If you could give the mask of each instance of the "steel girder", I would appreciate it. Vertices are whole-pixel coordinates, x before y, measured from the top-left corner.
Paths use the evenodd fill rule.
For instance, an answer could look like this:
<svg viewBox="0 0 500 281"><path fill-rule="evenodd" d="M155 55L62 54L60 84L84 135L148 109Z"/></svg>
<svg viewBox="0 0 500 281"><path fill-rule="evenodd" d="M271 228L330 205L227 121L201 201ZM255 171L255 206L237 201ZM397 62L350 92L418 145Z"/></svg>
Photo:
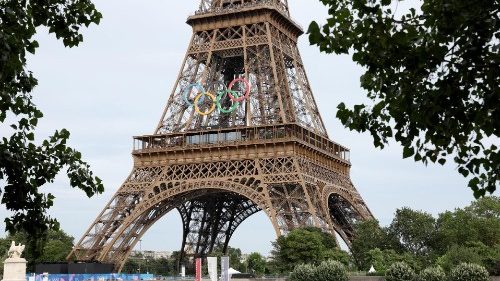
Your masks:
<svg viewBox="0 0 500 281"><path fill-rule="evenodd" d="M240 195L231 193L212 193L187 202L183 202L178 209L181 215L183 223L183 232L182 254L194 257L205 257L216 248L220 248L224 252L226 252L230 239L238 226L247 218L261 210L258 205Z"/></svg>

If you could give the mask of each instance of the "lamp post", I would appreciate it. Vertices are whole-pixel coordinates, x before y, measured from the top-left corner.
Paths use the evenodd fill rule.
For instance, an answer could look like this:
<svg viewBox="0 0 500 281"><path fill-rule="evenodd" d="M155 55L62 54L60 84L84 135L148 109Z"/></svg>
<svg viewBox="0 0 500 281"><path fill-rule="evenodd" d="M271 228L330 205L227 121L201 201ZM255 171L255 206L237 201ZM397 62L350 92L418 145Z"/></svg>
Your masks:
<svg viewBox="0 0 500 281"><path fill-rule="evenodd" d="M139 267L139 276L141 273L141 266L143 253L142 252L142 239L140 239L139 242L140 249L139 253L140 251Z"/></svg>

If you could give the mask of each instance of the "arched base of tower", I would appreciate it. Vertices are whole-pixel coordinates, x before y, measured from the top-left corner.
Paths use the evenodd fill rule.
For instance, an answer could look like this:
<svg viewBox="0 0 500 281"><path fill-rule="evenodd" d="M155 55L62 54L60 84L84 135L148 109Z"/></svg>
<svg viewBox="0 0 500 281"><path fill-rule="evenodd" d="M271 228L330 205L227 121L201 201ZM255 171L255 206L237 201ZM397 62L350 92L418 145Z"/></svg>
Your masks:
<svg viewBox="0 0 500 281"><path fill-rule="evenodd" d="M181 260L185 257L205 257L215 250L226 253L231 238L238 226L245 220L257 212L262 211L260 207L252 201L236 193L220 192L211 192L190 201L182 202L178 208L183 222L183 236Z"/></svg>
<svg viewBox="0 0 500 281"><path fill-rule="evenodd" d="M183 223L183 239L180 258L205 257L216 249L225 252L233 233L244 220L261 210L268 216L278 236L283 235L294 229L307 226L314 226L333 234L337 231L348 246L353 236L353 225L356 221L372 218L371 214L349 179L345 163L336 158L320 153L314 154L309 146L292 138L299 132L291 130L298 127L285 127L270 146L265 138L260 143L250 140L241 140L240 144L233 141L233 147L223 149L207 147L205 151L183 151L184 159L177 156L177 152L160 154L146 150L135 151L135 169L76 246L71 255L82 261L96 261L115 264L115 270L120 271L129 254L141 238L155 222L172 210L179 210ZM260 133L273 136L274 127L267 131L260 129ZM193 159L189 153L200 156ZM238 132L248 136L249 132ZM260 140L259 135L252 135Z"/></svg>

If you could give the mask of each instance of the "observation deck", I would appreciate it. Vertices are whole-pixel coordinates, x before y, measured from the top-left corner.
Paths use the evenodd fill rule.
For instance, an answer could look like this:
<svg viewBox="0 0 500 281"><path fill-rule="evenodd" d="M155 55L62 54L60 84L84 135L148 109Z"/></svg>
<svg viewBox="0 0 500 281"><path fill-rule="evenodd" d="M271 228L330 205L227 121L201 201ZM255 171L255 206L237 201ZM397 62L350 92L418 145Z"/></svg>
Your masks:
<svg viewBox="0 0 500 281"><path fill-rule="evenodd" d="M302 26L291 19L288 6L279 0L253 0L239 4L234 4L227 6L220 7L220 6L215 7L211 6L204 7L203 5L196 11L194 15L188 17L187 23L195 28L197 26L204 26L221 22L221 18L229 19L233 21L241 19L245 16L251 15L253 14L262 17L263 15L263 11L269 11L276 17L278 21L287 26L298 37L304 33Z"/></svg>
<svg viewBox="0 0 500 281"><path fill-rule="evenodd" d="M346 168L346 172L351 165L350 160L350 153L349 149L311 131L297 124L284 124L286 125L246 127L224 128L207 127L199 131L191 131L183 133L176 133L157 135L152 135L138 136L134 137L134 149L132 154L137 157L151 155L178 154L180 158L187 151L215 151L219 152L234 148L239 149L246 147L254 148L263 146L276 148L282 146L285 150L290 148L284 148L288 144L295 144L300 146L310 152L313 151L335 162L340 164Z"/></svg>

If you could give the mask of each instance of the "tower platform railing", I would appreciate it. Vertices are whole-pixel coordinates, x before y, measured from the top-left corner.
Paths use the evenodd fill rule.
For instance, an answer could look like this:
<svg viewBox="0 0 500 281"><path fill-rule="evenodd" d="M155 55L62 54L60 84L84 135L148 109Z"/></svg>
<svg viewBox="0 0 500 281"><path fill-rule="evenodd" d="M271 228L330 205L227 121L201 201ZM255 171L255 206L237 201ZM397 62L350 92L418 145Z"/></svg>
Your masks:
<svg viewBox="0 0 500 281"><path fill-rule="evenodd" d="M196 11L194 15L193 15L188 18L188 22L195 18L209 16L216 16L229 14L233 14L243 12L247 10L266 9L271 9L276 11L286 18L294 25L303 31L303 27L298 23L293 20L290 16L288 6L279 0L252 0L239 4L231 4L230 6L222 7L219 6L215 7L200 7L200 9Z"/></svg>
<svg viewBox="0 0 500 281"><path fill-rule="evenodd" d="M134 154L162 152L189 149L219 147L227 147L231 145L252 145L292 141L300 142L346 163L350 165L350 153L349 149L311 131L297 124L291 123L282 125L242 127L225 128L207 127L200 131L192 131L181 133L175 133L167 134L138 136L134 137Z"/></svg>

